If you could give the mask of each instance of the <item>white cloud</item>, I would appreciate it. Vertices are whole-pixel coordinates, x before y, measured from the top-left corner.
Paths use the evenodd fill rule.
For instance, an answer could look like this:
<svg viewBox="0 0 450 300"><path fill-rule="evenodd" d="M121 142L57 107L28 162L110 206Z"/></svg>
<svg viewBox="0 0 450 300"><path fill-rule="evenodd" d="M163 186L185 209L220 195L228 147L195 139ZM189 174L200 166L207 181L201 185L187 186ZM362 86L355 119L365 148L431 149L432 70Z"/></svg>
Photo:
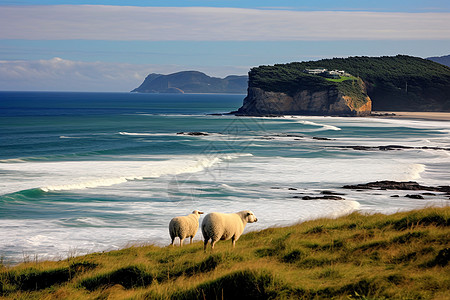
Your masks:
<svg viewBox="0 0 450 300"><path fill-rule="evenodd" d="M150 73L156 73L167 74L193 68L173 65L140 65L120 63L90 62L82 62L67 60L55 57L55 58L48 60L27 61L23 60L15 61L0 61L0 90L43 91L98 91L127 92L139 86L145 77ZM218 76L222 77L231 74L246 74L248 67L202 67L200 66L194 69L204 72L211 76ZM216 71L212 74L208 71Z"/></svg>
<svg viewBox="0 0 450 300"><path fill-rule="evenodd" d="M139 85L148 73L152 70L151 66L147 66L127 64L119 64L99 62L79 62L61 59L62 58L54 58L49 60L27 61L0 61L0 90L32 90L36 91L43 90L49 91L53 90L64 91L128 91Z"/></svg>
<svg viewBox="0 0 450 300"><path fill-rule="evenodd" d="M322 40L341 40L356 39L379 40L409 40L436 39L441 40L450 39L450 13L409 13L337 11L298 11L200 7L133 7L90 5L58 5L56 6L3 6L0 10L0 39L40 39L59 40L63 39L120 40L137 40L160 41L176 40L213 41Z"/></svg>

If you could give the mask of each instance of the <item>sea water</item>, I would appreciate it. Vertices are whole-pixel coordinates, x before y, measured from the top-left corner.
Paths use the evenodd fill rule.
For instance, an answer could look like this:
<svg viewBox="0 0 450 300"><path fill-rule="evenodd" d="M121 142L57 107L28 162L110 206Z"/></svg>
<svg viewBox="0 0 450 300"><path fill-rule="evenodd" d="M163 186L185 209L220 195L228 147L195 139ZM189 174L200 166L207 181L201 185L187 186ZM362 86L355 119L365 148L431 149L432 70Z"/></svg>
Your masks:
<svg viewBox="0 0 450 300"><path fill-rule="evenodd" d="M245 95L177 94L0 92L0 258L12 263L30 259L62 259L68 256L123 248L129 245L154 244L163 246L169 244L168 223L172 217L187 214L196 209L206 212L234 212L250 209L258 218L258 222L247 226L246 231L287 225L321 217L336 217L356 211L391 213L434 205L443 206L450 204L449 197L444 195L425 195L423 200L404 197L411 191L347 190L341 186L380 180L415 181L427 185L448 185L450 181L450 150L408 149L381 151L374 148L363 151L344 147L351 146L397 146L450 148L450 122L389 119L289 116L274 118L239 117L219 114L239 109ZM320 197L323 190L341 193L344 200L302 200L303 196ZM189 135L190 131L204 134ZM201 240L199 231L195 239Z"/></svg>

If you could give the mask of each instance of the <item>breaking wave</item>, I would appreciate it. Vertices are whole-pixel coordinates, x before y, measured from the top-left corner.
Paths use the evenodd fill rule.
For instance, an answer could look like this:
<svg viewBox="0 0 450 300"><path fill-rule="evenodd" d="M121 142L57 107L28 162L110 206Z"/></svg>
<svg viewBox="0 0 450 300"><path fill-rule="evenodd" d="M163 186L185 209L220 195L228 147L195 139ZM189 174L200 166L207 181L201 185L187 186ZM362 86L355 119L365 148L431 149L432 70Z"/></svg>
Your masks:
<svg viewBox="0 0 450 300"><path fill-rule="evenodd" d="M43 169L47 172L40 180L44 182L53 182L49 184L40 185L39 189L45 192L83 189L108 186L124 183L134 180L142 180L148 178L155 178L186 173L193 173L200 172L223 162L246 156L253 156L249 153L243 153L241 154L224 154L198 157L197 159L170 159L162 161L94 161L72 162L57 162L47 163L33 162L18 164L22 168L16 168L11 164L12 169L21 170L38 171L42 174ZM39 184L39 178L35 182Z"/></svg>

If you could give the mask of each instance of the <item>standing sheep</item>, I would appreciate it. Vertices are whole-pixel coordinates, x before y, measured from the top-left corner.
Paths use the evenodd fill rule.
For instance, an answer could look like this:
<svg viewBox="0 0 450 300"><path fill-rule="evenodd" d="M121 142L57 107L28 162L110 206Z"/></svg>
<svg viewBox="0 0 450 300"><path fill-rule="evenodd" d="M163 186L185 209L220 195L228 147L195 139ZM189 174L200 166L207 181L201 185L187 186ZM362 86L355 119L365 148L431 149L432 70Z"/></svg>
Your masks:
<svg viewBox="0 0 450 300"><path fill-rule="evenodd" d="M227 240L231 239L232 241L233 248L235 247L235 243L239 238L243 232L245 227L247 223L257 222L257 218L255 216L252 211L246 210L235 213L227 214L214 212L206 215L202 223L202 233L204 237L204 248L205 252L209 240L211 239L211 248L213 251L215 243L219 240Z"/></svg>
<svg viewBox="0 0 450 300"><path fill-rule="evenodd" d="M171 238L171 244L173 247L174 239L179 236L180 242L180 247L182 246L183 242L186 237L190 237L190 244L192 244L192 240L197 232L199 225L199 220L200 214L204 213L197 210L194 210L191 215L175 217L170 221L169 226L169 231Z"/></svg>

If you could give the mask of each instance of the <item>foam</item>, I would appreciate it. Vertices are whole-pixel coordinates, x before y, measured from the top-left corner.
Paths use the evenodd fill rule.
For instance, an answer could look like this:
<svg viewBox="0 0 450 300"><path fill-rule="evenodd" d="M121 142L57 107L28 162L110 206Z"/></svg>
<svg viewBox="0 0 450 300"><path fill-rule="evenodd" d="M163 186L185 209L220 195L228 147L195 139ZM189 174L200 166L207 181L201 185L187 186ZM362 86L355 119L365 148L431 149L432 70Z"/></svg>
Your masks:
<svg viewBox="0 0 450 300"><path fill-rule="evenodd" d="M215 154L191 157L189 156L166 157L166 160L161 160L161 157L156 157L160 160L145 161L139 156L140 160L91 161L34 162L10 163L5 163L1 165L1 170L13 172L15 174L27 174L28 179L19 184L14 180L5 180L0 184L3 194L11 193L38 187L44 192L74 190L109 186L125 183L129 181L146 179L147 178L156 178L169 175L172 176L185 173L194 173L199 172L225 161L236 159L240 157L251 156L250 152L240 154Z"/></svg>
<svg viewBox="0 0 450 300"><path fill-rule="evenodd" d="M119 132L120 135L129 136L165 136L172 135L174 134L166 133L137 133L123 132Z"/></svg>
<svg viewBox="0 0 450 300"><path fill-rule="evenodd" d="M127 178L125 177L121 177L117 178L109 178L98 179L71 184L53 185L45 186L40 188L45 192L54 191L73 190L91 188L106 186L109 186L126 182L129 180L138 179L142 179L142 177Z"/></svg>
<svg viewBox="0 0 450 300"><path fill-rule="evenodd" d="M63 139L82 139L87 137L82 137L68 136L61 136L58 138Z"/></svg>
<svg viewBox="0 0 450 300"><path fill-rule="evenodd" d="M394 180L398 181L419 180L425 169L425 164L412 163L408 158L391 160L387 157L391 154L382 152L378 157L362 157L349 159L286 157L259 157L255 156L251 161L241 161L236 163L228 170L222 170L222 178L226 178L233 175L234 172L239 172L240 178L247 178L248 183L251 184L249 178L263 186L270 184L274 186L281 185L293 185L297 188L305 186L322 186L325 184L330 184L336 186L341 186L346 184L361 183L379 180Z"/></svg>
<svg viewBox="0 0 450 300"><path fill-rule="evenodd" d="M368 123L375 123L375 126L379 127L381 125L395 127L406 127L410 128L429 129L438 129L440 128L450 130L450 126L449 122L426 120L402 119L388 119L380 118L382 119L374 118L363 118L364 121ZM358 122L360 126L367 126L367 124Z"/></svg>
<svg viewBox="0 0 450 300"><path fill-rule="evenodd" d="M310 130L313 131L319 131L332 130L337 131L341 130L341 128L337 126L325 124L320 123L307 120L303 120L308 117L302 116L283 116L279 117L265 117L251 118L253 119L270 120L269 124L285 124L291 122L299 123L304 125L321 127L321 128ZM280 119L287 122L281 122L279 121Z"/></svg>
<svg viewBox="0 0 450 300"><path fill-rule="evenodd" d="M132 114L132 116L138 115L141 116L148 116L153 117L157 116L166 117L190 117L188 118L195 117L222 117L220 116L212 116L205 113L206 114L191 114L169 113L139 113L137 114Z"/></svg>
<svg viewBox="0 0 450 300"><path fill-rule="evenodd" d="M25 162L25 160L17 158L13 158L15 159L8 159L0 160L0 163L21 163Z"/></svg>
<svg viewBox="0 0 450 300"><path fill-rule="evenodd" d="M314 122L310 121L303 120L302 120L295 121L301 124L313 126L317 126L322 127L313 131L320 131L331 130L340 131L341 129L341 128L336 126L324 124Z"/></svg>

